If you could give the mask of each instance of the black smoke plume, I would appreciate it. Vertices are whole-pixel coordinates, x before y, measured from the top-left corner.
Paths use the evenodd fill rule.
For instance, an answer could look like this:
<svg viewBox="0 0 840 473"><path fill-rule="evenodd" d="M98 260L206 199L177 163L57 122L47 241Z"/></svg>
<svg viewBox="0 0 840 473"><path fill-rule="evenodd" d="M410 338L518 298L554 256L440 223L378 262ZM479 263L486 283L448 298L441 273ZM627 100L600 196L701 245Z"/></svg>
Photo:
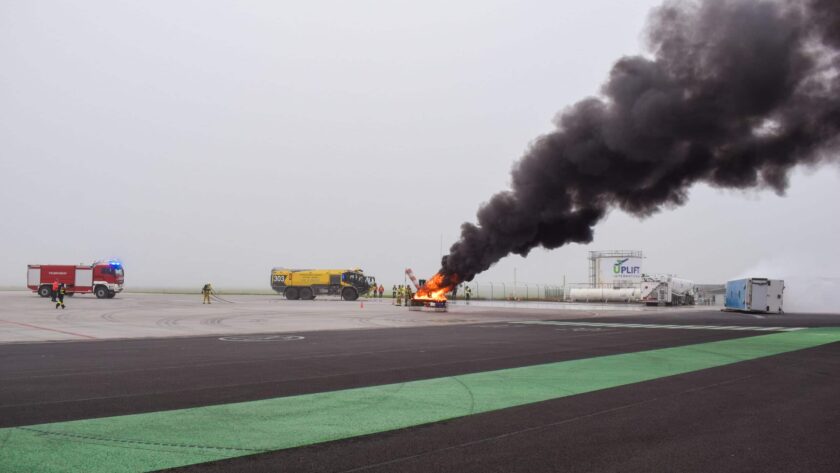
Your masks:
<svg viewBox="0 0 840 473"><path fill-rule="evenodd" d="M768 187L782 194L787 185L789 172L795 165L812 165L837 158L840 141L840 0L777 1L745 0L710 0L699 2L668 2L652 12L647 28L650 56L623 57L615 63L599 97L589 97L564 110L555 120L556 130L538 138L513 168L511 189L496 194L477 211L477 224L463 223L461 236L443 259L441 273L467 281L510 253L526 256L533 247L556 248L571 242L587 243L593 239L593 226L614 207L643 218L665 208L685 204L689 187L698 181L725 188Z"/></svg>

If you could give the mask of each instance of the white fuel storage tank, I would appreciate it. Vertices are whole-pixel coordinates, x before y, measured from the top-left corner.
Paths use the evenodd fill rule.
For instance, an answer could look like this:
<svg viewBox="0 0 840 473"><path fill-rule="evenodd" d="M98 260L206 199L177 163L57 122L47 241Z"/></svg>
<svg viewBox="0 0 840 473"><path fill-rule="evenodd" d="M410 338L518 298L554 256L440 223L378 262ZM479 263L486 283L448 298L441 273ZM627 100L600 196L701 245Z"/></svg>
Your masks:
<svg viewBox="0 0 840 473"><path fill-rule="evenodd" d="M574 302L629 302L638 301L640 296L640 292L639 288L572 288L570 291L570 300Z"/></svg>

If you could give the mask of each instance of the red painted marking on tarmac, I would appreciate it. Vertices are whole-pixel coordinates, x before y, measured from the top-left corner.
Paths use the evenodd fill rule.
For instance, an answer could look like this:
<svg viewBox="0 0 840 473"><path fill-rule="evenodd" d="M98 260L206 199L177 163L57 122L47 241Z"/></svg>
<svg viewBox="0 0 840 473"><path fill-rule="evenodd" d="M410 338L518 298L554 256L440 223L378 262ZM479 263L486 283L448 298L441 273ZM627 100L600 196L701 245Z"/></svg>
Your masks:
<svg viewBox="0 0 840 473"><path fill-rule="evenodd" d="M97 337L66 331L38 326L25 323L9 321L0 318L0 322L18 325L20 326L54 332L80 337L90 339L97 339Z"/></svg>

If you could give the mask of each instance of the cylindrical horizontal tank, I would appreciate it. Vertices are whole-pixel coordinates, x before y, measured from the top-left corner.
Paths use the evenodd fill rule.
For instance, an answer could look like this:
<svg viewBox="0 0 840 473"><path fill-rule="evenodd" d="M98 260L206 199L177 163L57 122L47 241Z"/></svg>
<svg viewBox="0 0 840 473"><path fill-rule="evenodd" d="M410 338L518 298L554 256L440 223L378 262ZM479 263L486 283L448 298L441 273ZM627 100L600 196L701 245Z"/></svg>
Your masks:
<svg viewBox="0 0 840 473"><path fill-rule="evenodd" d="M676 294L682 295L692 291L695 285L693 281L681 278L671 277L670 280L671 293Z"/></svg>
<svg viewBox="0 0 840 473"><path fill-rule="evenodd" d="M639 288L572 288L570 291L570 299L574 302L627 302L640 300L640 292Z"/></svg>

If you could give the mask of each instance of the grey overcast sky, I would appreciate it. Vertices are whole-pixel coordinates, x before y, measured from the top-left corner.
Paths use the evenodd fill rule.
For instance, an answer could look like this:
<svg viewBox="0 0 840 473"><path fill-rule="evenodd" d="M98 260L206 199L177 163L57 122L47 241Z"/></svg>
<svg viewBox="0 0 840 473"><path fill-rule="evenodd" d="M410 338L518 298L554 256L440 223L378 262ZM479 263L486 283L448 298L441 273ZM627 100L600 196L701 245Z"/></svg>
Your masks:
<svg viewBox="0 0 840 473"><path fill-rule="evenodd" d="M551 119L563 108L598 91L614 61L622 55L644 53L642 33L646 17L657 1L310 1L59 1L3 0L0 11L0 286L24 286L26 263L75 263L116 256L125 262L128 287L197 287L210 280L219 288L267 288L270 267L361 267L388 285L402 281L402 269L411 265L423 278L437 270L442 239L444 251L458 237L460 223L472 220L479 205L508 184L510 167L536 136L552 129ZM767 191L723 191L703 186L694 187L689 204L640 221L615 210L597 229L594 243L506 258L476 280L511 281L516 267L519 282L550 283L584 281L587 250L638 249L646 252L645 271L673 273L702 282L722 282L737 275L798 275L837 278L840 266L839 231L840 169L831 166L796 171L784 198Z"/></svg>

